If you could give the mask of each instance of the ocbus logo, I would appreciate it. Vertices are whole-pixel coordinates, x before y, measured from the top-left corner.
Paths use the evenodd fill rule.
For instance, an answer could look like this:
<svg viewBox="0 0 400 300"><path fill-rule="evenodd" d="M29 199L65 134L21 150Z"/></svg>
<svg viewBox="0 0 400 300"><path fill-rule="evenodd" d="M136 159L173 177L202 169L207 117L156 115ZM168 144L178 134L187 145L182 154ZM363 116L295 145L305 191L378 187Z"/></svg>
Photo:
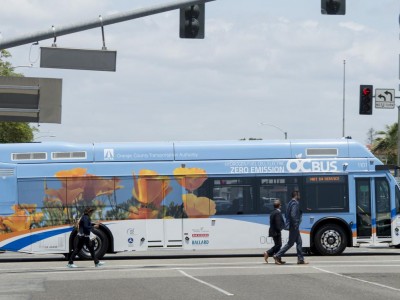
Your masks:
<svg viewBox="0 0 400 300"><path fill-rule="evenodd" d="M315 161L308 159L295 159L291 160L288 160L286 167L287 167L288 172L294 173L301 172L332 172L337 171L337 161Z"/></svg>

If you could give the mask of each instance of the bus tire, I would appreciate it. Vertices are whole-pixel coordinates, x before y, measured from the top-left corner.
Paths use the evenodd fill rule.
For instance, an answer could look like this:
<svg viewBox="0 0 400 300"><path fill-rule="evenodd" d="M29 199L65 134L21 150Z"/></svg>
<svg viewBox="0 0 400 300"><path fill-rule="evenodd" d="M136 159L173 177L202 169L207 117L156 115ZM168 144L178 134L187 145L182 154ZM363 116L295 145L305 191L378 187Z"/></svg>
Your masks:
<svg viewBox="0 0 400 300"><path fill-rule="evenodd" d="M312 255L320 255L320 254L316 248L315 245L312 245L309 249L309 254Z"/></svg>
<svg viewBox="0 0 400 300"><path fill-rule="evenodd" d="M326 224L317 230L314 240L314 245L318 253L322 255L338 255L342 253L345 249L347 244L347 236L343 228L335 224Z"/></svg>
<svg viewBox="0 0 400 300"><path fill-rule="evenodd" d="M107 237L104 233L104 232L98 229L94 228L93 227L92 232L92 233L96 235L96 239L92 241L97 259L101 259L106 253L108 248L109 242ZM89 250L85 245L80 252L79 251L78 255L81 259L88 260L92 259ZM77 245L78 241L78 236L76 236L74 240L74 249Z"/></svg>

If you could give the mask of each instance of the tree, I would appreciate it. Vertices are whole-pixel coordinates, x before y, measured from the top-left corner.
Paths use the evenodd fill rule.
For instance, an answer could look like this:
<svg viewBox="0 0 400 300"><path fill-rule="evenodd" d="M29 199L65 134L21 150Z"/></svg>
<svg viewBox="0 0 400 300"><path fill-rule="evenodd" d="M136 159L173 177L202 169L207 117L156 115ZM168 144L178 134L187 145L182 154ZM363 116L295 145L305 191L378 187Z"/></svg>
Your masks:
<svg viewBox="0 0 400 300"><path fill-rule="evenodd" d="M367 134L367 144L372 145L375 138L377 134L377 133L374 128L371 127L368 131Z"/></svg>
<svg viewBox="0 0 400 300"><path fill-rule="evenodd" d="M34 139L34 132L39 130L35 127L30 127L29 123L19 122L0 122L0 143L9 143L28 142L32 142ZM12 56L7 50L1 50L0 55L0 76L24 76L21 74L15 73L11 63L5 60Z"/></svg>
<svg viewBox="0 0 400 300"><path fill-rule="evenodd" d="M28 123L8 122L0 122L0 143L11 143L32 142L34 139L34 132L38 130L34 127L30 127Z"/></svg>
<svg viewBox="0 0 400 300"><path fill-rule="evenodd" d="M381 159L387 164L397 164L397 154L398 148L397 150L398 132L398 123L394 123L393 125L385 125L386 131L378 131L375 133L379 136L373 141L372 148L372 153Z"/></svg>

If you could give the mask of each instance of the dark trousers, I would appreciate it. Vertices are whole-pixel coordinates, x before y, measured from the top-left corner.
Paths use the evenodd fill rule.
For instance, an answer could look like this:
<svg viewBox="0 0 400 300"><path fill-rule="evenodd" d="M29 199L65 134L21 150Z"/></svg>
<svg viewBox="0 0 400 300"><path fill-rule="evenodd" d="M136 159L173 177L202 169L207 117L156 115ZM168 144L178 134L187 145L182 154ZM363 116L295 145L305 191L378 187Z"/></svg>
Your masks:
<svg viewBox="0 0 400 300"><path fill-rule="evenodd" d="M82 236L78 236L78 242L77 246L74 250L70 256L69 260L69 264L73 264L73 261L84 245L89 249L91 256L94 261L94 262L96 265L99 261L95 255L94 247L93 246L92 242L89 237Z"/></svg>
<svg viewBox="0 0 400 300"><path fill-rule="evenodd" d="M287 244L284 245L281 249L276 255L276 257L281 258L296 242L296 250L298 258L299 261L303 261L304 259L302 252L302 241L299 229L295 230L296 229L290 229L289 232L289 238Z"/></svg>
<svg viewBox="0 0 400 300"><path fill-rule="evenodd" d="M278 233L277 235L273 237L274 245L274 246L267 251L267 252L269 256L273 256L275 254L280 250L282 246L282 242L281 233Z"/></svg>

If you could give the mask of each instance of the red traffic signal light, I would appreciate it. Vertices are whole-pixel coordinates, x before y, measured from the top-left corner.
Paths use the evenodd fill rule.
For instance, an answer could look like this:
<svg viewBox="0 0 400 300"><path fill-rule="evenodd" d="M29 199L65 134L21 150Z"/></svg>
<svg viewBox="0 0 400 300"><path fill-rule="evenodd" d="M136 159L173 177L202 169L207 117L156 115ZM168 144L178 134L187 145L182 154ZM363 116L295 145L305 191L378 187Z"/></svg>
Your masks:
<svg viewBox="0 0 400 300"><path fill-rule="evenodd" d="M371 85L360 85L360 95L359 110L359 114L362 115L372 115L373 103L373 86Z"/></svg>
<svg viewBox="0 0 400 300"><path fill-rule="evenodd" d="M371 90L369 87L366 87L362 89L362 93L365 97L366 96L370 95L372 91Z"/></svg>

